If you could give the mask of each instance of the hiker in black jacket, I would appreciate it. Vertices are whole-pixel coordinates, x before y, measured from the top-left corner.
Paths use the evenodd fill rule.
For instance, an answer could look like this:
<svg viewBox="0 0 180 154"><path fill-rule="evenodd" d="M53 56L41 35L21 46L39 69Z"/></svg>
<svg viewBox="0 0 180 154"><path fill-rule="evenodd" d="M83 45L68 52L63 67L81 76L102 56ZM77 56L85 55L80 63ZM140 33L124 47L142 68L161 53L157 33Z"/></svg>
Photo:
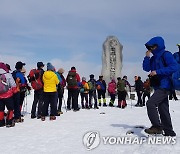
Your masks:
<svg viewBox="0 0 180 154"><path fill-rule="evenodd" d="M134 106L138 107L142 107L143 105L142 99L143 87L143 83L140 76L135 76L135 89L137 93L138 100L136 105Z"/></svg>

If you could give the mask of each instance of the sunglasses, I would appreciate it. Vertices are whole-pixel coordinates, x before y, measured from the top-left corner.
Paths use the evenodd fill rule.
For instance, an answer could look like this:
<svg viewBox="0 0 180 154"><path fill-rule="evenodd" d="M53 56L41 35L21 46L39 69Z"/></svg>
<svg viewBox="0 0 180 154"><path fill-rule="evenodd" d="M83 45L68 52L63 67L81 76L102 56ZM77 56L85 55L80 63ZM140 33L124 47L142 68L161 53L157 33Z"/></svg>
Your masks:
<svg viewBox="0 0 180 154"><path fill-rule="evenodd" d="M146 47L147 49L152 51L153 50L157 48L157 45L151 45L153 46L146 45Z"/></svg>

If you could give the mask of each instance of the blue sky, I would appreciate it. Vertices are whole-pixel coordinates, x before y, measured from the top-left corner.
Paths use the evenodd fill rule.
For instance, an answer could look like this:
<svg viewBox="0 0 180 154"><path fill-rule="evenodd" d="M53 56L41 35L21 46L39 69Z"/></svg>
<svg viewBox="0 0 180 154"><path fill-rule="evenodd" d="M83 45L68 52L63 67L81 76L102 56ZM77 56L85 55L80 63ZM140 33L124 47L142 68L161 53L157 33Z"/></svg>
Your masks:
<svg viewBox="0 0 180 154"><path fill-rule="evenodd" d="M97 79L101 72L101 65L102 45L108 35L115 35L123 46L123 66L122 75L129 75L129 79L132 83L134 75L140 75L144 80L147 75L142 69L142 61L146 51L144 45L152 36L162 36L165 40L167 49L174 53L177 49L176 44L180 42L180 34L179 30L180 24L180 13L179 8L180 4L180 0L152 0L150 1L144 0L64 0L0 0L0 61L10 64L13 69L15 64L19 60L25 62L27 70L36 66L37 61L43 61L44 63L51 62L54 64L57 69L61 67L65 68L66 72L70 69L71 66L75 66L80 75L88 77L89 74L94 73Z"/></svg>

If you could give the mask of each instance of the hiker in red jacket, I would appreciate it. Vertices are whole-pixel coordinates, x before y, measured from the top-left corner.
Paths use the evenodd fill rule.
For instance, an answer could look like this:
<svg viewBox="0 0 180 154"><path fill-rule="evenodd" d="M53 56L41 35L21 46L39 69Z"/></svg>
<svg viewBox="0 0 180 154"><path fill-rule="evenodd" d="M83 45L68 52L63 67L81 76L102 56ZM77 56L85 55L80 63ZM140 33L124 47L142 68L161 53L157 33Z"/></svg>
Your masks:
<svg viewBox="0 0 180 154"><path fill-rule="evenodd" d="M78 85L80 82L80 77L78 73L77 74L76 69L75 67L71 67L71 69L68 74L66 79L68 92L67 106L67 110L71 110L70 103L71 105L71 99L72 101L72 108L74 111L78 111L79 110L78 103L78 99L79 89Z"/></svg>
<svg viewBox="0 0 180 154"><path fill-rule="evenodd" d="M2 127L6 125L6 127L12 127L16 124L15 123L13 119L14 110L14 106L13 95L15 91L16 93L16 85L12 76L10 72L9 74L9 70L4 63L0 63L0 127ZM4 119L4 115L5 105L8 110L7 116ZM6 119L6 122L5 120Z"/></svg>

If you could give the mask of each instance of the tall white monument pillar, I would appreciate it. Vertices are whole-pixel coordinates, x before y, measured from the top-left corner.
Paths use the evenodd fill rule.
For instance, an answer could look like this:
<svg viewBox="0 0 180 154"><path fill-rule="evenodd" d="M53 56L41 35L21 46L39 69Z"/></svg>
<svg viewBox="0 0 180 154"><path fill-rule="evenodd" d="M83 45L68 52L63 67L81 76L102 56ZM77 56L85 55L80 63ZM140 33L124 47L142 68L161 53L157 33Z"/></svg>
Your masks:
<svg viewBox="0 0 180 154"><path fill-rule="evenodd" d="M102 60L102 73L103 77L107 84L112 80L110 79L116 79L121 76L122 64L122 51L123 47L115 36L108 36L104 43L103 43Z"/></svg>

